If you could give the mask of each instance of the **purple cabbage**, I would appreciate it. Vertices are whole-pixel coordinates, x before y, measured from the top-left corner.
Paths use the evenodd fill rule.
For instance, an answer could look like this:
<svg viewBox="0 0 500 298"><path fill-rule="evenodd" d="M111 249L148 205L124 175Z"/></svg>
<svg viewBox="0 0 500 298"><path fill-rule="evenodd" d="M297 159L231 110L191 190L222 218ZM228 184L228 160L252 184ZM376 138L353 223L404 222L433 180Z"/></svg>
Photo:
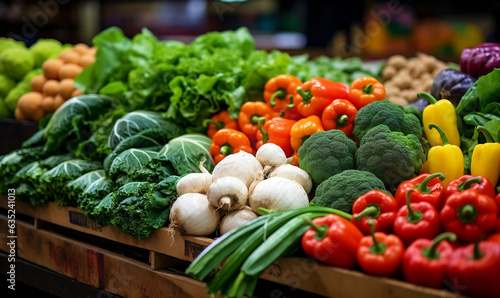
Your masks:
<svg viewBox="0 0 500 298"><path fill-rule="evenodd" d="M462 52L460 59L460 71L468 74L476 78L491 72L495 68L500 67L500 43L484 43L478 46L465 48Z"/></svg>

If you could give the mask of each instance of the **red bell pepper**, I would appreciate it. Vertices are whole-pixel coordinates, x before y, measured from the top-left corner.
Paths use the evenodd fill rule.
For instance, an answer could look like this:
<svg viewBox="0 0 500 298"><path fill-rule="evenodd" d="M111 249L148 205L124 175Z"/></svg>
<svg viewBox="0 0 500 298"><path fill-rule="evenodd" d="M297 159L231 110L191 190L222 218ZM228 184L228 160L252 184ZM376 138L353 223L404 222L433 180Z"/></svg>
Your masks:
<svg viewBox="0 0 500 298"><path fill-rule="evenodd" d="M219 130L223 128L229 128L237 130L239 130L238 121L235 119L231 118L228 111L226 110L220 112L215 115L210 119L205 120L202 124L207 125L207 136L213 139L213 135Z"/></svg>
<svg viewBox="0 0 500 298"><path fill-rule="evenodd" d="M390 195L378 190L372 190L361 196L356 199L352 207L353 216L351 218L351 222L357 226L365 235L369 235L371 231L370 221L375 225L375 231L387 233L392 233L393 225L398 210L396 200Z"/></svg>
<svg viewBox="0 0 500 298"><path fill-rule="evenodd" d="M439 211L444 203L444 187L441 181L445 179L445 175L441 173L437 173L431 174L425 173L408 180L400 183L394 196L398 204L398 208L406 205L406 200L407 192L411 189L416 190L411 195L410 199L412 203L423 202L428 202Z"/></svg>
<svg viewBox="0 0 500 298"><path fill-rule="evenodd" d="M499 217L500 215L500 191L495 197L495 201L497 205L499 213Z"/></svg>
<svg viewBox="0 0 500 298"><path fill-rule="evenodd" d="M323 217L319 217L308 221L311 227L302 237L301 242L302 248L306 254L315 259L330 265L348 269L353 269L357 264L356 256L359 243L363 235L359 229L348 220L338 215L331 214Z"/></svg>
<svg viewBox="0 0 500 298"><path fill-rule="evenodd" d="M275 117L270 120L266 121L263 126L262 122L262 118L258 123L259 130L256 135L257 142L256 143L256 149L258 150L263 144L268 143L274 143L284 150L286 156L289 157L293 156L294 150L291 145L291 140L290 133L293 126L296 122L295 120L288 119L281 117Z"/></svg>
<svg viewBox="0 0 500 298"><path fill-rule="evenodd" d="M486 241L477 241L466 246L460 247L455 250L448 266L448 278L455 290L463 294L470 295L476 297L500 297L500 285L499 281L500 273L500 242Z"/></svg>
<svg viewBox="0 0 500 298"><path fill-rule="evenodd" d="M349 99L349 86L343 83L337 82L324 78L314 78L305 82L301 86L297 87L297 91L294 97L294 105L303 117L307 117L314 115L321 117L324 109L335 99Z"/></svg>
<svg viewBox="0 0 500 298"><path fill-rule="evenodd" d="M327 130L336 129L344 132L349 138L353 139L352 133L354 126L354 120L356 116L358 111L356 107L349 101L345 99L335 99L324 109L321 118L323 125L324 129Z"/></svg>
<svg viewBox="0 0 500 298"><path fill-rule="evenodd" d="M371 235L363 237L360 242L357 252L357 260L362 269L369 274L380 276L386 276L395 277L399 273L404 251L404 246L401 240L394 234L388 234L381 232L375 232L375 224L370 219Z"/></svg>
<svg viewBox="0 0 500 298"><path fill-rule="evenodd" d="M463 175L456 179L451 181L445 189L445 196L446 198L455 193L464 191L466 189L473 189L477 191L482 194L489 196L494 199L495 195L495 191L494 187L489 180L482 176L476 175L477 176L469 175Z"/></svg>
<svg viewBox="0 0 500 298"><path fill-rule="evenodd" d="M500 243L500 233L498 232L494 232L496 233L492 234L485 239L487 241L491 241ZM499 222L500 224L500 219Z"/></svg>
<svg viewBox="0 0 500 298"><path fill-rule="evenodd" d="M271 106L274 111L279 113L281 117L294 120L298 120L303 117L298 111L296 107L293 106L293 98L297 88L304 83L301 80L294 76L289 74L282 74L268 80L264 87L263 97L267 104Z"/></svg>
<svg viewBox="0 0 500 298"><path fill-rule="evenodd" d="M443 288L446 277L448 264L453 254L454 248L447 240L452 241L456 241L456 235L452 233L447 232L437 236L434 240L421 238L414 241L411 245L407 247L404 253L402 267L405 280L411 283L418 285L435 288Z"/></svg>
<svg viewBox="0 0 500 298"><path fill-rule="evenodd" d="M462 192L458 192L451 195L447 198L445 204L440 212L440 220L445 230L456 234L458 239L469 243L477 241L482 237L492 232L496 227L498 210L494 199L473 189L467 189Z"/></svg>
<svg viewBox="0 0 500 298"><path fill-rule="evenodd" d="M397 216L394 222L394 231L396 235L398 235L406 246L410 245L414 241L421 238L432 239L436 237L441 231L441 227L438 213L430 203L426 202L410 203L411 193L415 191L411 189L407 193L406 200L407 204L399 209Z"/></svg>

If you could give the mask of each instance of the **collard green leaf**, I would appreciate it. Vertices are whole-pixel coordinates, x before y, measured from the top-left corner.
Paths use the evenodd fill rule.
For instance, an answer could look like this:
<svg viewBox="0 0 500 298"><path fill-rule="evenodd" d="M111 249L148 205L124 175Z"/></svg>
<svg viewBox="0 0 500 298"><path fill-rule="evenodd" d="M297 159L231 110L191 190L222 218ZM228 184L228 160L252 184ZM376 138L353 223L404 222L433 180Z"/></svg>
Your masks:
<svg viewBox="0 0 500 298"><path fill-rule="evenodd" d="M132 148L124 151L117 156L113 161L110 167L109 174L109 178L115 179L121 176L125 176L133 180L135 179L138 174L138 171L142 170L147 163L151 161L158 155L157 151L150 149L161 149L159 148L148 148L140 149ZM124 180L128 182L128 179Z"/></svg>
<svg viewBox="0 0 500 298"><path fill-rule="evenodd" d="M102 179L106 177L106 172L102 169L91 171L82 175L74 180L68 182L65 186L65 191L70 201L79 202L81 194L84 192L87 187L97 180Z"/></svg>
<svg viewBox="0 0 500 298"><path fill-rule="evenodd" d="M162 148L158 154L158 159L169 161L175 169L175 174L181 176L190 173L200 172L199 163L205 161L204 166L210 173L216 165L210 153L210 147L212 140L205 135L199 134L187 134L180 137L175 138L171 140Z"/></svg>
<svg viewBox="0 0 500 298"><path fill-rule="evenodd" d="M108 139L108 145L111 149L115 149L119 143L129 137L148 129L159 129L169 133L169 138L179 136L185 133L185 130L180 126L163 118L160 113L152 111L135 111L127 114L115 122L115 123Z"/></svg>
<svg viewBox="0 0 500 298"><path fill-rule="evenodd" d="M105 113L111 106L112 102L112 98L102 95L81 95L68 100L58 108L51 118L45 130L45 137L46 141L44 147L45 152L50 153L66 150L72 152L77 147L78 143L86 139L90 136L90 131L87 125L90 121L96 119L101 114Z"/></svg>

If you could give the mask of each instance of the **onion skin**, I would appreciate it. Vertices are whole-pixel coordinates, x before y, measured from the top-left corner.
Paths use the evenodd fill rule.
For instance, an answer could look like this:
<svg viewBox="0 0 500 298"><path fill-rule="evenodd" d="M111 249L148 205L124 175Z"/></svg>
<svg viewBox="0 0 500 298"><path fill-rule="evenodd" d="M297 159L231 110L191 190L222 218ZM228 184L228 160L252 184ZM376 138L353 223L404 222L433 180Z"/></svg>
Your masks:
<svg viewBox="0 0 500 298"><path fill-rule="evenodd" d="M281 177L289 179L294 181L298 183L303 187L308 195L312 189L313 185L312 180L308 173L304 170L296 166L288 164L284 164L276 168L269 174L268 178L275 177Z"/></svg>
<svg viewBox="0 0 500 298"><path fill-rule="evenodd" d="M211 174L207 173L191 173L181 178L180 178L176 185L177 196L180 196L187 193L199 193L206 194L208 188L212 182L212 178Z"/></svg>
<svg viewBox="0 0 500 298"><path fill-rule="evenodd" d="M219 208L225 211L230 211L234 210L239 209L246 205L248 198L248 189L243 181L235 177L227 176L216 179L208 188L207 191L207 197L210 204L216 208Z"/></svg>
<svg viewBox="0 0 500 298"><path fill-rule="evenodd" d="M186 234L198 236L207 236L215 232L219 224L221 215L219 211L209 204L208 200L206 195L198 193L188 193L178 197L172 205L169 218L170 222L169 228L182 234Z"/></svg>

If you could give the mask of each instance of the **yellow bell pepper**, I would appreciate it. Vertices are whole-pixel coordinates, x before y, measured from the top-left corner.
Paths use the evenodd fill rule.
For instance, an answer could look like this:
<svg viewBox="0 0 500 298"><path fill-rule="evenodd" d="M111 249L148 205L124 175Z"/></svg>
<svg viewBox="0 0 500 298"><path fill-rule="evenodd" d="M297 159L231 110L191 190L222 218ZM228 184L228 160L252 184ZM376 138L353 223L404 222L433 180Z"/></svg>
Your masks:
<svg viewBox="0 0 500 298"><path fill-rule="evenodd" d="M445 187L452 181L463 175L464 175L464 161L463 154L460 147L449 143L448 139L445 133L438 125L432 123L428 125L429 129L435 128L438 132L442 140L442 146L437 146L431 147L428 153L427 164L429 174L436 173L444 173L445 179L441 182Z"/></svg>
<svg viewBox="0 0 500 298"><path fill-rule="evenodd" d="M449 100L445 99L436 100L433 96L425 92L418 92L417 96L425 98L431 103L422 111L422 120L425 134L430 146L441 146L443 143L438 131L434 131L429 128L429 124L433 123L438 125L445 133L448 139L450 144L460 146L460 136L457 124L457 118L454 105Z"/></svg>
<svg viewBox="0 0 500 298"><path fill-rule="evenodd" d="M486 144L479 144L474 147L473 152L471 159L471 175L480 175L487 178L491 183L494 187L497 183L500 175L500 143L496 143L491 136L487 130L483 126L478 126L477 129L478 131L483 133L486 139Z"/></svg>

